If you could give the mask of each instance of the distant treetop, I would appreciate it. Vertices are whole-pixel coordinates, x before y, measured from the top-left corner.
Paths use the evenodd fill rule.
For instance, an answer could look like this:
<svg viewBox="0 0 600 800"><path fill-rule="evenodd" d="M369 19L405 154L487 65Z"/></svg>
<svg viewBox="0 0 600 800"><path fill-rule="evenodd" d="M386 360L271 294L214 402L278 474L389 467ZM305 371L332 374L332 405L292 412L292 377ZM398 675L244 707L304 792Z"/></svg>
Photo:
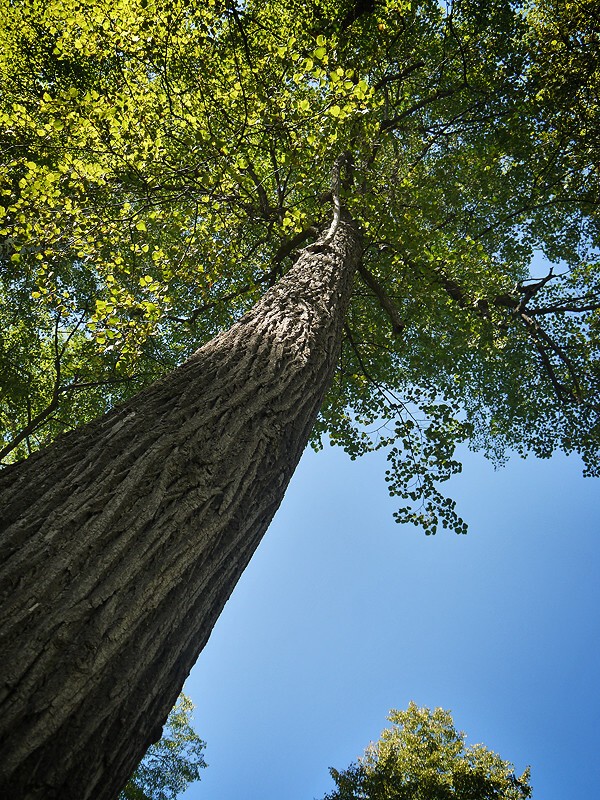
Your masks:
<svg viewBox="0 0 600 800"><path fill-rule="evenodd" d="M385 729L378 741L368 746L363 757L343 771L329 770L337 788L325 796L324 800L524 800L531 797L529 768L519 777L515 774L514 766L480 744L465 746L465 733L456 731L450 713L440 708L431 710L411 702L406 711L391 710L388 719L393 726Z"/></svg>

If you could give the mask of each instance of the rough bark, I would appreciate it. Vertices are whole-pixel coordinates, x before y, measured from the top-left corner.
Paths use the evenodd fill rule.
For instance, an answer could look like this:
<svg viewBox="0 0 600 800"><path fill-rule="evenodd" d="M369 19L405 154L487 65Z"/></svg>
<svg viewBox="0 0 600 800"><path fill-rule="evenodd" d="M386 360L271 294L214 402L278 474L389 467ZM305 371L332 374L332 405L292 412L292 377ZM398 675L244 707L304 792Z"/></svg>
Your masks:
<svg viewBox="0 0 600 800"><path fill-rule="evenodd" d="M340 346L342 324L361 247L354 224L348 219L340 223L333 239L306 248L288 274L237 324L208 343L180 368L105 417L58 440L52 447L0 472L0 653L0 795L15 800L57 798L61 800L107 800L116 796L148 746L158 738L165 719L225 603L274 515L302 452L331 379Z"/></svg>

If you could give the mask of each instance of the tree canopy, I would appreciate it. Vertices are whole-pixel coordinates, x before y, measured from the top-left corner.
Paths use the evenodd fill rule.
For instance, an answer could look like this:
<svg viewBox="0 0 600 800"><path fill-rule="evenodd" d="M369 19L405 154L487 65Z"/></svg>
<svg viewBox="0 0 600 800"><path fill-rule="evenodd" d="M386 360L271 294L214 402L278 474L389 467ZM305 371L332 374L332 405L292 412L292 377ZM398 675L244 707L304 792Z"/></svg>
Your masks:
<svg viewBox="0 0 600 800"><path fill-rule="evenodd" d="M242 4L177 0L0 0L0 176L0 367L3 375L0 450L5 463L24 457L64 431L88 421L169 370L247 310L292 264L298 248L313 240L330 218L332 165L343 155L342 202L361 226L364 253L347 318L342 357L312 438L317 448L325 437L355 456L382 446L389 450L388 488L402 500L398 521L412 520L434 534L440 523L462 533L466 526L438 485L460 469L454 447L463 440L500 463L510 451L547 457L557 448L582 454L588 475L598 474L599 417L598 120L597 0L540 0L522 5L499 0L345 2L256 0Z"/></svg>
<svg viewBox="0 0 600 800"><path fill-rule="evenodd" d="M519 778L515 773L514 766L481 744L465 746L465 734L456 730L450 713L440 708L431 710L411 702L406 711L391 710L388 719L393 725L383 731L379 740L369 745L363 757L344 771L330 770L337 788L323 800L434 800L523 800L531 796L528 768Z"/></svg>

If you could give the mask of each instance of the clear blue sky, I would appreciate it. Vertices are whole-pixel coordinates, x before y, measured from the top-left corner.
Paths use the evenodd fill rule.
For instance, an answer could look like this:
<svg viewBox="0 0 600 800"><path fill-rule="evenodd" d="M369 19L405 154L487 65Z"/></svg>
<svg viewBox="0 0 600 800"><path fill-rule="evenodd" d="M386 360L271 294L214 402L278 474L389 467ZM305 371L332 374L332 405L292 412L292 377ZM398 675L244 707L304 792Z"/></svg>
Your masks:
<svg viewBox="0 0 600 800"><path fill-rule="evenodd" d="M409 701L451 709L458 728L465 730L471 743L480 741L515 763L519 771L530 763L536 800L566 800L598 797L600 782L600 593L600 482L582 478L579 461L559 456L547 461L512 459L505 469L496 472L480 455L466 454L464 472L449 485L470 530L466 537L444 532L429 538L412 526L398 526L393 520L394 501L387 496L384 480L385 458L380 454L352 462L337 448L317 454L307 451L296 473L280 511L231 598L185 687L197 706L195 728L208 742L203 780L185 793L186 800L314 800L332 787L327 767L345 768L381 732L389 707L405 708Z"/></svg>

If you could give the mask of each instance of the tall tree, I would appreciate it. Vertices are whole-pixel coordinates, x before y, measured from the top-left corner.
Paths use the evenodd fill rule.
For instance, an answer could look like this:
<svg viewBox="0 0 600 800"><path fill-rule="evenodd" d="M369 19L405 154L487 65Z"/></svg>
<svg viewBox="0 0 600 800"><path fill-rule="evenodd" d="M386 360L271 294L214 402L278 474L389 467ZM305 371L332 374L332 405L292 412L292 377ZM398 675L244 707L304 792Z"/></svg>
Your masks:
<svg viewBox="0 0 600 800"><path fill-rule="evenodd" d="M111 797L119 790L148 745L160 736L160 727L226 601L271 520L305 446L335 366L353 270L360 253L353 224L341 221L330 243L303 252L292 269L239 322L202 347L183 366L113 411L0 474L4 518L2 635L7 690L3 702L3 768L11 786L32 786L24 796ZM92 753L101 754L104 768L90 771Z"/></svg>
<svg viewBox="0 0 600 800"><path fill-rule="evenodd" d="M509 449L546 457L556 448L582 453L589 474L598 473L599 413L598 177L593 150L577 138L578 105L568 106L568 92L539 89L548 49L544 5L530 13L501 0L441 7L437 2L363 4L268 2L190 4L183 0L0 0L0 108L3 187L0 226L4 464L0 473L3 679L0 694L1 787L12 797L114 798L160 729L200 649L277 508L307 440L318 446L324 434L355 457L370 448L389 447L389 489L405 503L396 515L434 533L440 523L461 533L466 526L438 485L461 467L453 457L455 443L466 439L499 461ZM530 274L531 257L539 250L557 265L545 274Z"/></svg>
<svg viewBox="0 0 600 800"><path fill-rule="evenodd" d="M379 740L368 747L363 757L343 771L329 770L337 787L323 800L525 800L531 796L528 768L520 777L515 774L514 766L481 744L465 747L465 734L456 730L450 713L440 708L432 710L411 703L406 711L391 710L388 719L393 725L383 731Z"/></svg>

